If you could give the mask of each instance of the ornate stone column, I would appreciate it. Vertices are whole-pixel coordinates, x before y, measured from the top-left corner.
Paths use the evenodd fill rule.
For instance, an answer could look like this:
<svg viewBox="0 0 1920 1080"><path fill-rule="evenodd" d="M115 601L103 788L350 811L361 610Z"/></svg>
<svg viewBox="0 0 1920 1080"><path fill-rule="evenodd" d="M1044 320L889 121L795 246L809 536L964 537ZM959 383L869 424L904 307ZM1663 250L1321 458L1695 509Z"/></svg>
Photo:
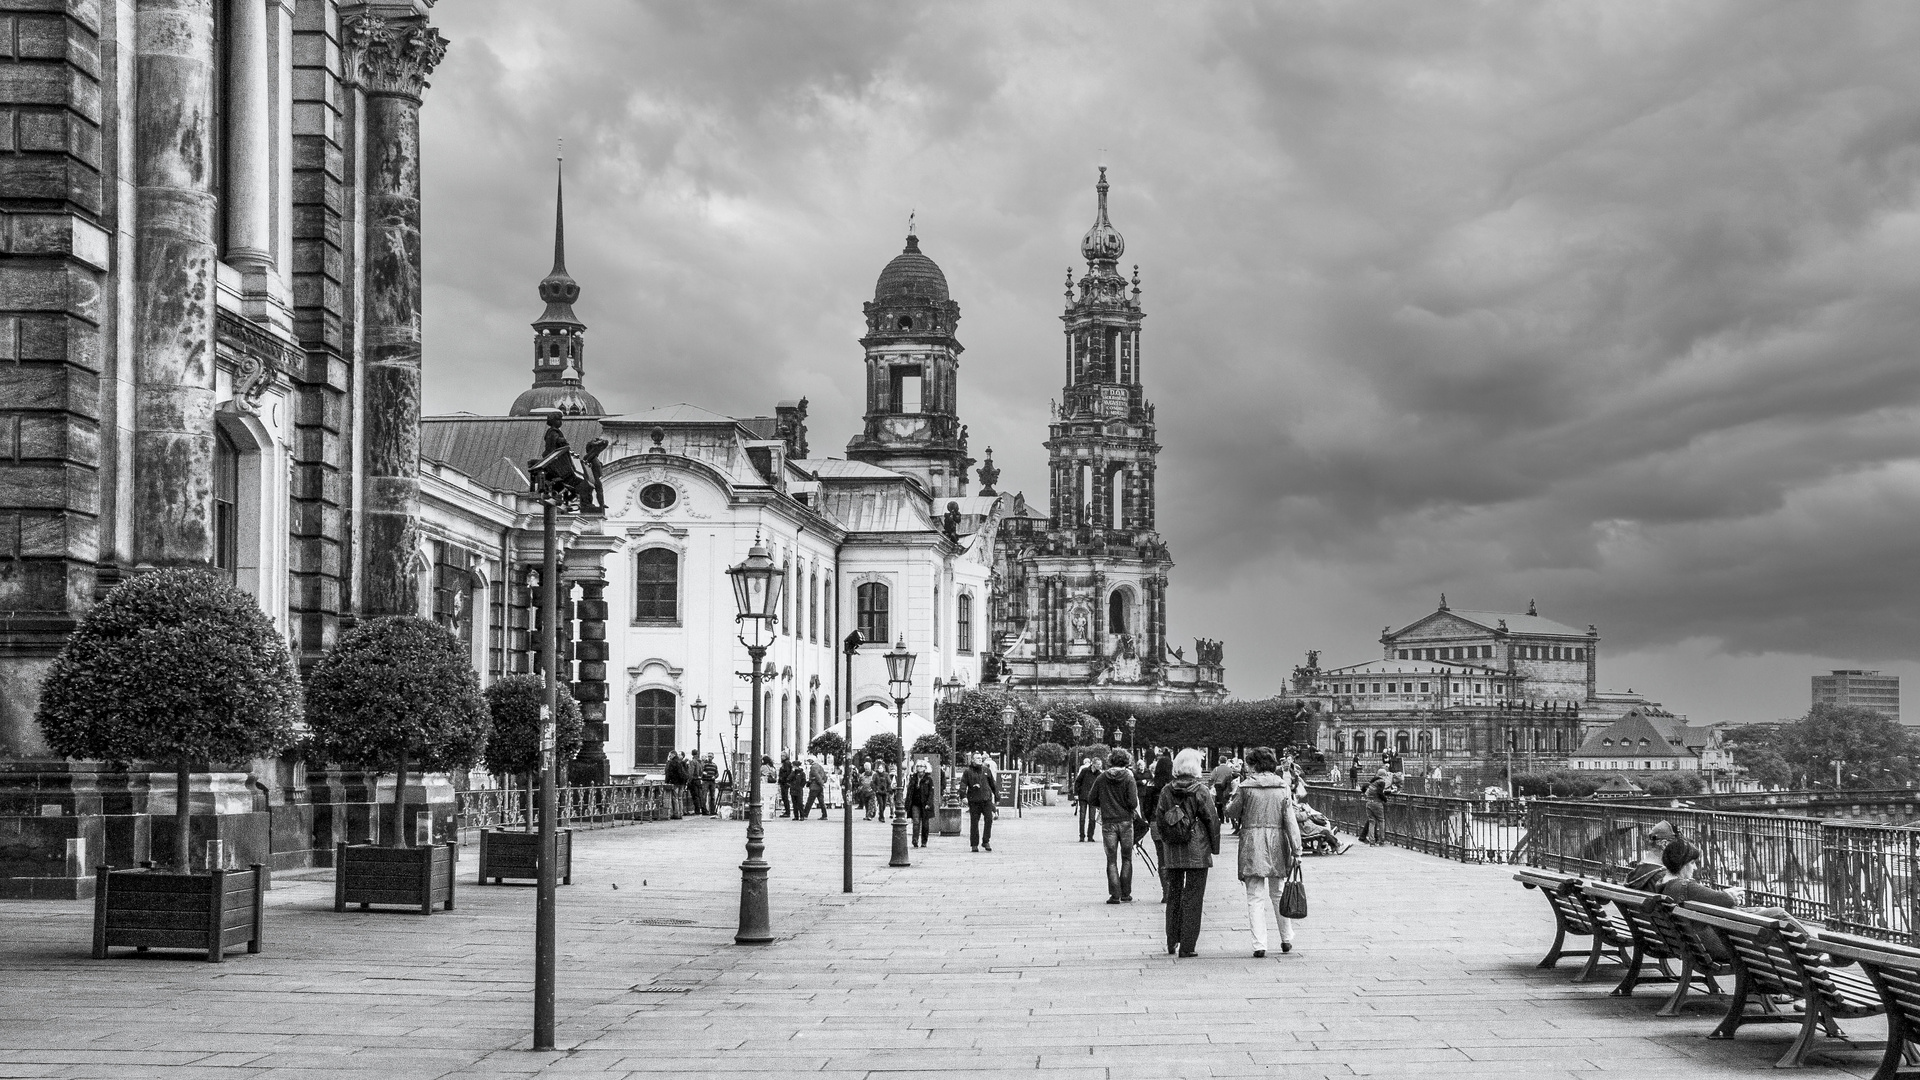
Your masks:
<svg viewBox="0 0 1920 1080"><path fill-rule="evenodd" d="M248 291L265 291L265 282L254 280L273 269L271 160L268 25L265 0L238 0L230 5L227 83L229 87L226 142L227 183L225 193L227 228L226 260L248 276Z"/></svg>
<svg viewBox="0 0 1920 1080"><path fill-rule="evenodd" d="M134 432L133 553L136 565L210 565L213 557L213 477L215 260L212 144L213 0L140 0L135 20L138 119L132 172L138 224L134 242Z"/></svg>
<svg viewBox="0 0 1920 1080"><path fill-rule="evenodd" d="M342 32L350 53L348 71L364 94L365 222L365 292L363 305L364 421L363 571L362 610L367 615L408 614L415 610L417 588L409 565L417 544L421 337L421 293L419 111L428 76L444 54L447 43L422 17L386 18L366 6L342 17Z"/></svg>
<svg viewBox="0 0 1920 1080"><path fill-rule="evenodd" d="M582 748L569 773L572 784L607 784L611 772L605 746L609 737L608 714L608 662L610 653L606 630L609 606L604 596L607 582L604 558L621 545L619 538L590 531L577 536L566 551L564 581L579 588L578 599L573 603L576 625L573 653L577 664L572 690L582 712L584 727Z"/></svg>

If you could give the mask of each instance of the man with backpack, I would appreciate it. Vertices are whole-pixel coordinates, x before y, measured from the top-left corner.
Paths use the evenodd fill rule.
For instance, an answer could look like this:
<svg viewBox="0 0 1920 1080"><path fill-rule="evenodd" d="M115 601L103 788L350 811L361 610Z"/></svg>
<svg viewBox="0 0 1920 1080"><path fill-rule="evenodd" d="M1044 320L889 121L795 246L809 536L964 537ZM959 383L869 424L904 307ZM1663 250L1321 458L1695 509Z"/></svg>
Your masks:
<svg viewBox="0 0 1920 1080"><path fill-rule="evenodd" d="M1385 799L1393 789L1391 772L1383 765L1363 790L1363 803L1368 818L1362 831L1361 840L1374 846L1383 846L1386 842Z"/></svg>
<svg viewBox="0 0 1920 1080"><path fill-rule="evenodd" d="M708 816L718 816L717 803L717 795L721 780L721 770L710 751L699 766L705 794L705 804L701 811Z"/></svg>
<svg viewBox="0 0 1920 1080"><path fill-rule="evenodd" d="M997 782L984 763L983 755L975 753L960 782L968 807L970 838L973 852L984 850L991 852L991 833L997 795Z"/></svg>
<svg viewBox="0 0 1920 1080"><path fill-rule="evenodd" d="M1134 843L1134 820L1139 811L1138 789L1130 769L1131 757L1125 749L1115 748L1108 756L1108 768L1102 771L1093 783L1092 796L1099 809L1103 844L1105 849L1109 893L1108 904L1132 903L1132 854Z"/></svg>

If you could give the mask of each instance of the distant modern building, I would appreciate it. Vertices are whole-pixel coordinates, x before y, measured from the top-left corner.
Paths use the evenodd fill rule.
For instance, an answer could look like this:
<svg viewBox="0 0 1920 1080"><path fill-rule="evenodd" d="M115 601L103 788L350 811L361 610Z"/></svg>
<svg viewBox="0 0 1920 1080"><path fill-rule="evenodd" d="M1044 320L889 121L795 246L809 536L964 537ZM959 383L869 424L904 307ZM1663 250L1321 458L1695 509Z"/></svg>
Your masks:
<svg viewBox="0 0 1920 1080"><path fill-rule="evenodd" d="M1899 676L1881 674L1878 670L1836 669L1829 675L1813 675L1811 682L1811 701L1815 705L1855 706L1881 712L1895 721L1899 721Z"/></svg>

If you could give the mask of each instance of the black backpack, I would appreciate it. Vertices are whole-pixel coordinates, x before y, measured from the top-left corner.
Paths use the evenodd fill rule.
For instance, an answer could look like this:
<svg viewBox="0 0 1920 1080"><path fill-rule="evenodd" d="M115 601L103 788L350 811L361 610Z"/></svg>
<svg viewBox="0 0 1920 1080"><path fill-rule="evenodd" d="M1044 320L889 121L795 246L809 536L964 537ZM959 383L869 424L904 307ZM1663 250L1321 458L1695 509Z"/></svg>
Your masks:
<svg viewBox="0 0 1920 1080"><path fill-rule="evenodd" d="M1197 821L1191 805L1191 791L1175 790L1166 810L1160 814L1158 822L1163 840L1168 843L1185 845L1194 838Z"/></svg>

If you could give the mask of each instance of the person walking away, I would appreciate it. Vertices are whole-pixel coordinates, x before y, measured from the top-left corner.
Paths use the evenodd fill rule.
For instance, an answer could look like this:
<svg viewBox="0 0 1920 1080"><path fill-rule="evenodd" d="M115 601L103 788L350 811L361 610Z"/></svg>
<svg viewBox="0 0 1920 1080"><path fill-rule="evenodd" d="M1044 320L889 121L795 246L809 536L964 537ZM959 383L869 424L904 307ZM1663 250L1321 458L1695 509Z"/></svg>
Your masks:
<svg viewBox="0 0 1920 1080"><path fill-rule="evenodd" d="M795 760L787 779L786 795L792 811L791 816L795 821L804 820L805 814L802 808L806 800L806 793L808 778L807 763L803 760Z"/></svg>
<svg viewBox="0 0 1920 1080"><path fill-rule="evenodd" d="M1235 770L1231 759L1224 758L1212 769L1208 778L1217 811L1224 811Z"/></svg>
<svg viewBox="0 0 1920 1080"><path fill-rule="evenodd" d="M991 772L985 767L983 755L976 752L960 782L968 807L970 841L973 851L985 850L991 852L991 831L998 791L996 782Z"/></svg>
<svg viewBox="0 0 1920 1080"><path fill-rule="evenodd" d="M1244 886L1253 941L1253 956L1264 958L1267 944L1266 917L1270 909L1280 936L1282 953L1293 951L1294 933L1293 921L1281 915L1280 902L1286 880L1296 866L1302 850L1302 837L1289 779L1277 772L1277 756L1270 748L1258 747L1248 754L1247 762L1253 773L1241 783L1227 811L1240 824L1237 873Z"/></svg>
<svg viewBox="0 0 1920 1080"><path fill-rule="evenodd" d="M1367 817L1362 833L1362 840L1374 846L1385 845L1385 799L1391 788L1391 775L1383 765L1363 790L1363 802Z"/></svg>
<svg viewBox="0 0 1920 1080"><path fill-rule="evenodd" d="M803 804L799 817L803 820L810 816L812 808L819 806L822 820L829 820L824 798L827 778L824 767L817 757L809 756L804 772L806 784L806 800Z"/></svg>
<svg viewBox="0 0 1920 1080"><path fill-rule="evenodd" d="M1077 835L1078 842L1093 842L1098 822L1097 808L1092 795L1093 784L1101 773L1093 758L1085 758L1081 769L1075 777L1073 791L1078 808Z"/></svg>
<svg viewBox="0 0 1920 1080"><path fill-rule="evenodd" d="M883 822L887 820L891 811L890 799L894 783L894 766L883 763L881 768L875 770L871 783L871 789L877 808L877 819Z"/></svg>
<svg viewBox="0 0 1920 1080"><path fill-rule="evenodd" d="M856 805L862 808L865 820L871 821L874 817L874 808L872 800L872 772L870 763L864 761L855 775L851 797Z"/></svg>
<svg viewBox="0 0 1920 1080"><path fill-rule="evenodd" d="M1139 810L1138 792L1129 766L1131 758L1125 749L1115 748L1108 756L1108 767L1097 777L1093 786L1093 797L1099 808L1103 844L1105 849L1109 896L1107 904L1132 903L1132 877L1133 821Z"/></svg>
<svg viewBox="0 0 1920 1080"><path fill-rule="evenodd" d="M1162 853L1161 864L1167 902L1165 926L1168 952L1186 958L1195 957L1201 922L1207 875L1220 843L1220 823L1207 782L1201 778L1203 760L1198 750L1187 749L1173 760L1174 779L1158 795L1152 829Z"/></svg>
<svg viewBox="0 0 1920 1080"><path fill-rule="evenodd" d="M912 847L925 847L929 836L929 824L935 810L936 796L930 763L923 758L915 762L914 772L908 781L904 797L904 808L912 826Z"/></svg>
<svg viewBox="0 0 1920 1080"><path fill-rule="evenodd" d="M705 816L706 811L706 802L707 786L699 757L696 753L688 756L683 765L683 770L687 778L688 810L689 815Z"/></svg>
<svg viewBox="0 0 1920 1080"><path fill-rule="evenodd" d="M793 817L793 806L790 801L790 796L794 766L789 755L783 752L780 759L777 788L777 798L780 817Z"/></svg>

